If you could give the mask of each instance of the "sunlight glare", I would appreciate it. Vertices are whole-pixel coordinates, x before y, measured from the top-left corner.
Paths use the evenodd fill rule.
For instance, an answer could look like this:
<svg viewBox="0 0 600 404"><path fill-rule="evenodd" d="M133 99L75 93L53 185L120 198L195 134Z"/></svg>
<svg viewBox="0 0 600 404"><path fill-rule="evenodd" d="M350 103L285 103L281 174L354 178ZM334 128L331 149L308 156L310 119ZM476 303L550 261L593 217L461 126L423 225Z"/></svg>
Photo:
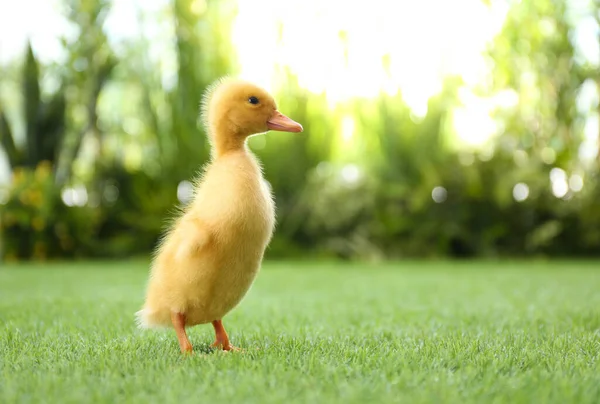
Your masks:
<svg viewBox="0 0 600 404"><path fill-rule="evenodd" d="M567 176L566 172L562 169L555 166L550 172L549 177L550 175L551 188L554 196L558 198L562 198L566 196L569 189L569 186L567 180Z"/></svg>
<svg viewBox="0 0 600 404"><path fill-rule="evenodd" d="M342 135L342 139L345 143L351 140L354 134L355 128L355 123L354 119L350 116L347 115L342 118L342 122L341 125L342 129L341 131Z"/></svg>
<svg viewBox="0 0 600 404"><path fill-rule="evenodd" d="M569 187L572 191L577 192L581 191L583 188L584 183L583 178L581 175L577 174L573 174L569 179Z"/></svg>
<svg viewBox="0 0 600 404"><path fill-rule="evenodd" d="M513 198L518 202L522 202L526 200L529 196L529 187L524 183L517 183L513 188Z"/></svg>
<svg viewBox="0 0 600 404"><path fill-rule="evenodd" d="M318 94L325 93L331 105L356 97L373 98L383 91L392 95L400 88L404 98L417 116L426 114L428 99L441 90L443 76L450 74L460 74L469 86L479 82L487 73L481 53L485 45L499 30L508 8L504 2L493 2L491 6L469 0L423 0L418 2L375 0L368 3L334 0L323 2L316 0L292 0L281 3L274 0L240 0L237 17L233 29L233 41L237 50L241 77L256 81L271 90L278 87L272 78L279 68L286 67L297 76L301 87Z"/></svg>
<svg viewBox="0 0 600 404"><path fill-rule="evenodd" d="M433 188L431 195L435 203L442 203L446 201L448 193L447 192L446 188L442 186L437 186Z"/></svg>
<svg viewBox="0 0 600 404"><path fill-rule="evenodd" d="M469 91L462 89L458 93L463 106L454 109L453 116L454 126L459 140L467 144L474 146L481 146L485 144L490 137L496 133L496 125L493 119L490 115L490 111L494 108L492 102L475 96Z"/></svg>

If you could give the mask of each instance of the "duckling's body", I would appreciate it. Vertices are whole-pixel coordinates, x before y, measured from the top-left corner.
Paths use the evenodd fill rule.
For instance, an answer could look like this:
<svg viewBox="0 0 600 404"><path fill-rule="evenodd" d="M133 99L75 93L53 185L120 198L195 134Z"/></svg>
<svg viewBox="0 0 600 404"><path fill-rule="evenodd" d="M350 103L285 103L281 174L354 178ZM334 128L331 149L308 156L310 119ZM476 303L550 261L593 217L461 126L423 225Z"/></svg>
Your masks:
<svg viewBox="0 0 600 404"><path fill-rule="evenodd" d="M271 192L263 177L259 162L246 146L246 137L271 129L296 132L303 130L301 126L278 112L271 96L262 89L244 81L226 80L219 83L209 91L205 105L204 115L212 146L212 160L196 185L194 199L175 222L158 249L153 263L144 308L137 313L140 325L144 327L174 325L182 352L191 352L192 348L185 332L185 327L212 322L217 339L214 345L227 350L233 349L220 320L239 303L248 291L259 270L264 252L271 238L275 223L275 210Z"/></svg>
<svg viewBox="0 0 600 404"><path fill-rule="evenodd" d="M264 251L271 237L275 221L274 206L271 195L262 177L261 170L256 160L249 151L243 150L215 160L208 168L192 202L159 249L152 271L146 306L145 320L150 325L171 325L171 312L175 310L186 314L185 326L208 323L221 318L238 304L249 289L259 270Z"/></svg>

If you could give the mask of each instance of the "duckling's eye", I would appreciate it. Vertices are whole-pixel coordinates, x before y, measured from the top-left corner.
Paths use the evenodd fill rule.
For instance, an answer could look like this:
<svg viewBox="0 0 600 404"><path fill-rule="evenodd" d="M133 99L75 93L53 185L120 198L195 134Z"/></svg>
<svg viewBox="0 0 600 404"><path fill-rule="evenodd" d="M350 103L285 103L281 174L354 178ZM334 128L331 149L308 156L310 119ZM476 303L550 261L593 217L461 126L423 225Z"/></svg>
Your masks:
<svg viewBox="0 0 600 404"><path fill-rule="evenodd" d="M250 96L252 97L249 97L248 101L250 104L257 105L259 102L258 98L254 96Z"/></svg>

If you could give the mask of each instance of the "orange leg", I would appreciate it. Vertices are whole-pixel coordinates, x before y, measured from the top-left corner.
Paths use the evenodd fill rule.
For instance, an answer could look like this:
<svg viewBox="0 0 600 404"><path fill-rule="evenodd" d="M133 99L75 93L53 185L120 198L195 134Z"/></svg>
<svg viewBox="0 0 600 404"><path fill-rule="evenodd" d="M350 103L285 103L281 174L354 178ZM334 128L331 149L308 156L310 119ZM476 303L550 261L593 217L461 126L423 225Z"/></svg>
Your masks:
<svg viewBox="0 0 600 404"><path fill-rule="evenodd" d="M171 320L176 332L180 347L182 353L192 353L193 349L191 344L187 336L185 329L185 316L183 313L179 313L171 312Z"/></svg>
<svg viewBox="0 0 600 404"><path fill-rule="evenodd" d="M216 341L213 343L212 347L221 347L225 351L239 351L240 349L231 345L227 334L224 328L221 320L216 320L212 322L212 324L215 330L216 337Z"/></svg>

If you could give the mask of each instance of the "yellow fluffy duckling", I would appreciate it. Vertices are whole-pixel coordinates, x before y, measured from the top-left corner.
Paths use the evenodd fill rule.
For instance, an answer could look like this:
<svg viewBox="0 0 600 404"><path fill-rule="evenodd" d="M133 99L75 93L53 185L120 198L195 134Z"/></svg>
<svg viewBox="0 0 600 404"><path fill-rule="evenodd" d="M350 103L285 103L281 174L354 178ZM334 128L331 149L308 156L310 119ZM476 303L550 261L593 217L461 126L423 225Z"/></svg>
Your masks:
<svg viewBox="0 0 600 404"><path fill-rule="evenodd" d="M227 351L238 349L231 345L221 319L240 302L249 289L259 270L265 249L271 239L275 222L274 203L268 186L264 181L259 161L247 148L246 141L249 136L271 130L291 132L302 132L302 126L279 112L272 96L265 90L251 83L234 79L221 79L208 90L203 100L202 113L211 145L212 158L196 185L194 198L174 223L156 251L151 270L144 307L137 314L139 325L144 328L158 326L174 326L182 352L193 352L185 328L193 325L212 323L217 338L213 345Z"/></svg>

